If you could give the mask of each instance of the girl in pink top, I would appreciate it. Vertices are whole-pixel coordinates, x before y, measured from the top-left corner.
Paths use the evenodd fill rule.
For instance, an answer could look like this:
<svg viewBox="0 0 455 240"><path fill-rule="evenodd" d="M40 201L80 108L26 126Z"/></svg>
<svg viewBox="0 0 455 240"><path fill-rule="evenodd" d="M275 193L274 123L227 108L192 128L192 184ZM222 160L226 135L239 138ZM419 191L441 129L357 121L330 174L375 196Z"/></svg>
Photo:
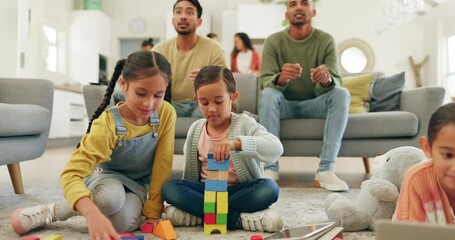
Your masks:
<svg viewBox="0 0 455 240"><path fill-rule="evenodd" d="M443 225L454 223L453 209L455 206L455 103L450 103L439 108L431 117L428 128L428 137L421 137L420 144L427 156L431 160L416 165L409 169L404 177L394 217L394 220L425 222Z"/></svg>

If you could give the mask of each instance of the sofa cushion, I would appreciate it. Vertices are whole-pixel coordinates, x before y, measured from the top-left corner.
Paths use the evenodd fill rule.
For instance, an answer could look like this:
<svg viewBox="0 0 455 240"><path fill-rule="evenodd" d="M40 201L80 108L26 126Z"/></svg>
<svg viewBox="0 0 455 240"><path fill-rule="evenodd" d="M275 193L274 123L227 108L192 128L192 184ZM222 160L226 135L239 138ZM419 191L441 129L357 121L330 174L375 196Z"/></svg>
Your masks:
<svg viewBox="0 0 455 240"><path fill-rule="evenodd" d="M401 72L401 73L388 77L379 78L374 81L371 94L370 108L370 112L390 111L394 111L399 110L400 99L400 95L403 89L405 81L405 72Z"/></svg>
<svg viewBox="0 0 455 240"><path fill-rule="evenodd" d="M194 122L198 119L197 118L185 117L179 117L176 119L175 136L177 138L186 138L189 128L193 122Z"/></svg>
<svg viewBox="0 0 455 240"><path fill-rule="evenodd" d="M37 105L25 104L12 104L0 103L0 137L21 136L39 134L46 131L49 127L51 115L48 109Z"/></svg>
<svg viewBox="0 0 455 240"><path fill-rule="evenodd" d="M359 113L363 113L368 112L368 107L366 106L370 100L370 88L372 80L375 78L376 74L374 73L367 74L355 76L351 76L342 78L343 87L347 88L351 96L351 99L349 111L350 114Z"/></svg>
<svg viewBox="0 0 455 240"><path fill-rule="evenodd" d="M417 116L413 113L401 111L394 111L392 112L371 113L357 114L350 114L343 139L359 139L364 138L368 139L375 138L412 137L418 133L418 125L419 125ZM308 139L321 140L323 135L324 129L325 119L285 119L281 121L280 139Z"/></svg>

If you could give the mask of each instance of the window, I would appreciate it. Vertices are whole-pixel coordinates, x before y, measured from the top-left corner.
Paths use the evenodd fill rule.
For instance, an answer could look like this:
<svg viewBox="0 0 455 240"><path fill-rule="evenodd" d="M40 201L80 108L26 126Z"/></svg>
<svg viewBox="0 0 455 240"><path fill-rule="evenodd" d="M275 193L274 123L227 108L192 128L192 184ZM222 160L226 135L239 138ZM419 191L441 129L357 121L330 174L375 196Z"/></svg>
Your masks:
<svg viewBox="0 0 455 240"><path fill-rule="evenodd" d="M54 28L47 25L43 25L44 47L44 54L46 69L51 72L57 72L58 53L57 49L57 30Z"/></svg>

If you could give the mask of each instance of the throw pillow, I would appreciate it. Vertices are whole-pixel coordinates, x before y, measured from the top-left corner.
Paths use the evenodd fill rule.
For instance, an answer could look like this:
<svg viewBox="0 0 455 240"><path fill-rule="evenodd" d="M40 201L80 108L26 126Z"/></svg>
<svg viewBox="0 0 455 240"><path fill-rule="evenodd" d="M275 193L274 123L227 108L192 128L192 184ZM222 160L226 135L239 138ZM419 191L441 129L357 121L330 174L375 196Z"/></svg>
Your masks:
<svg viewBox="0 0 455 240"><path fill-rule="evenodd" d="M405 80L405 71L400 73L389 77L380 78L373 82L371 99L370 106L370 112L390 111L394 111L399 110L400 98L401 93L403 89Z"/></svg>
<svg viewBox="0 0 455 240"><path fill-rule="evenodd" d="M367 74L359 75L355 76L351 76L342 78L342 83L343 87L347 88L350 93L351 97L350 107L349 112L351 114L360 113L364 113L368 112L368 104L370 100L370 85L372 81L376 75L375 73L371 73Z"/></svg>

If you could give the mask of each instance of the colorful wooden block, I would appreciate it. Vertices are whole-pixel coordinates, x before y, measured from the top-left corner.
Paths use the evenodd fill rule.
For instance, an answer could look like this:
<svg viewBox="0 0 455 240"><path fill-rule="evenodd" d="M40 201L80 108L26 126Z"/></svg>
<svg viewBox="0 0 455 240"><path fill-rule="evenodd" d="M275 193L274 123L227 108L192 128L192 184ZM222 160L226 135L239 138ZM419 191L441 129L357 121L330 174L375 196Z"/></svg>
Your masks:
<svg viewBox="0 0 455 240"><path fill-rule="evenodd" d="M135 234L128 232L122 232L118 233L120 236L132 236Z"/></svg>
<svg viewBox="0 0 455 240"><path fill-rule="evenodd" d="M216 224L227 224L227 214L225 214L217 213L216 216Z"/></svg>
<svg viewBox="0 0 455 240"><path fill-rule="evenodd" d="M205 182L205 190L208 191L212 191L223 192L227 191L227 181L221 180L208 180L208 178Z"/></svg>
<svg viewBox="0 0 455 240"><path fill-rule="evenodd" d="M220 203L228 203L228 192L218 192L216 193L217 197L216 196L217 201L215 202Z"/></svg>
<svg viewBox="0 0 455 240"><path fill-rule="evenodd" d="M33 236L29 236L27 237L21 238L21 240L40 240L40 238L38 237Z"/></svg>
<svg viewBox="0 0 455 240"><path fill-rule="evenodd" d="M152 233L153 231L154 226L153 225L152 223L145 223L143 224L142 224L140 228L142 233Z"/></svg>
<svg viewBox="0 0 455 240"><path fill-rule="evenodd" d="M208 166L208 170L229 170L230 165L229 162L229 158L227 158L222 162L216 162L213 158L213 154L209 153L208 156L207 160Z"/></svg>
<svg viewBox="0 0 455 240"><path fill-rule="evenodd" d="M153 232L154 235L158 237L166 240L177 239L177 236L171 223L169 220L161 220L156 227Z"/></svg>
<svg viewBox="0 0 455 240"><path fill-rule="evenodd" d="M207 179L214 180L228 180L228 170L208 170L208 175Z"/></svg>
<svg viewBox="0 0 455 240"><path fill-rule="evenodd" d="M216 204L213 202L214 203L210 202L204 202L204 213L215 213L216 211Z"/></svg>
<svg viewBox="0 0 455 240"><path fill-rule="evenodd" d="M216 232L217 231L221 234L225 235L227 232L227 225L225 224L204 224L204 234L209 235Z"/></svg>
<svg viewBox="0 0 455 240"><path fill-rule="evenodd" d="M121 236L121 239L124 240L145 240L144 236L142 235L135 235L133 236Z"/></svg>
<svg viewBox="0 0 455 240"><path fill-rule="evenodd" d="M54 235L50 235L42 239L45 240L62 240L62 236L59 234L52 234Z"/></svg>
<svg viewBox="0 0 455 240"><path fill-rule="evenodd" d="M217 203L216 206L216 213L228 213L228 203Z"/></svg>
<svg viewBox="0 0 455 240"><path fill-rule="evenodd" d="M207 224L216 224L217 222L217 214L215 213L205 213L204 216L204 223Z"/></svg>
<svg viewBox="0 0 455 240"><path fill-rule="evenodd" d="M205 191L204 194L204 202L211 202L215 203L216 201L216 195L217 195L215 191Z"/></svg>

